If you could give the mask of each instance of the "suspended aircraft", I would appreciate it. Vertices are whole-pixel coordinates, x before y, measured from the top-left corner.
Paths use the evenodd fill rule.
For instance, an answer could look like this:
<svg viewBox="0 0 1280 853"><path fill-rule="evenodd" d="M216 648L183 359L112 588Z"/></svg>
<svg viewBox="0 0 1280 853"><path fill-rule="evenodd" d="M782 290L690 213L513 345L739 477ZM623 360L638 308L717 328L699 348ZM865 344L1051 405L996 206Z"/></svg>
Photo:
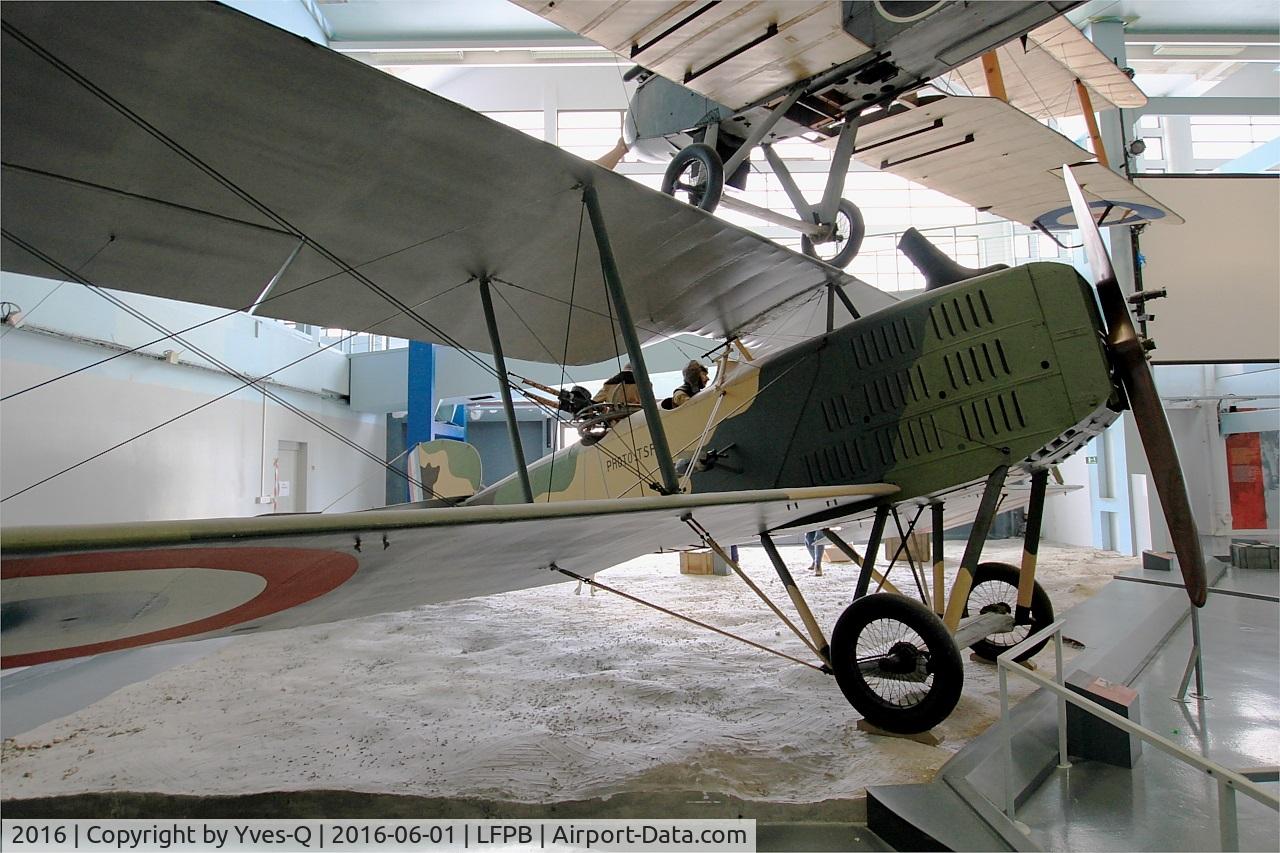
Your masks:
<svg viewBox="0 0 1280 853"><path fill-rule="evenodd" d="M1060 15L1077 2L855 2L775 0L771 2L650 0L614 4L544 0L515 0L519 5L638 64L625 76L638 81L625 121L625 142L640 159L668 164L661 188L709 212L720 206L801 232L801 250L843 268L857 255L867 228L856 201L842 197L851 159L906 178L994 214L1051 233L1074 226L1059 167L1071 163L1102 224L1135 224L1178 216L1108 167L1094 118L1094 106L1137 107L1146 99L1128 76ZM773 144L797 137L833 149L820 201L808 200ZM726 188L746 189L752 154L758 147L796 212L792 218L726 193ZM1092 153L1036 120L1084 115L1091 131Z"/></svg>
<svg viewBox="0 0 1280 853"><path fill-rule="evenodd" d="M925 251L913 251L933 286L901 302L816 259L792 251L443 99L215 3L27 3L2 6L3 270L73 281L129 307L114 291L147 293L310 323L404 336L491 354L519 465L510 479L479 490L464 444L438 446L424 504L362 512L3 529L3 667L24 666L154 643L284 629L571 580L598 585L594 572L657 549L712 548L725 557L801 644L794 655L707 624L706 628L831 675L859 713L888 731L919 732L947 717L964 682L959 647L994 656L1052 617L1051 603L1035 581L1036 541L1051 468L1130 407L1137 416L1192 603L1205 603L1204 567L1179 468L1138 335L1069 169L1064 169L1089 248L1097 294L1067 265L1040 263L975 275ZM575 366L621 355L618 335L632 364L640 404L619 413L592 445L580 443L528 465L520 448L505 358L546 358ZM911 565L920 601L901 595L874 563L881 534L905 509L940 537L948 510L974 523L956 581L944 597L940 562L931 576ZM774 545L778 532L821 529L862 564L846 610L827 637ZM642 343L690 330L721 341L717 379L683 406L665 411L654 397ZM980 562L990 522L1005 495L1030 507L1025 559L1019 567ZM797 615L793 619L736 565L727 545L760 540ZM826 308L827 330L794 346L752 352L752 339L793 315ZM834 528L867 522L870 542L859 556ZM273 393L266 379L222 366L237 386ZM180 331L149 321L161 335L201 353ZM5 502L39 486L5 483Z"/></svg>

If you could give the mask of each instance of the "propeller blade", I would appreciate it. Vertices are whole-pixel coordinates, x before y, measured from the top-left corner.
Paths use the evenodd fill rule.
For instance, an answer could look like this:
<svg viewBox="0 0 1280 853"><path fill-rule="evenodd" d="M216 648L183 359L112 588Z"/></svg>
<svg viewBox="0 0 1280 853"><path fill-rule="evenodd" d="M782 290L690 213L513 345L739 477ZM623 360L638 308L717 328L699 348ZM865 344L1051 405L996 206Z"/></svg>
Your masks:
<svg viewBox="0 0 1280 853"><path fill-rule="evenodd" d="M1193 606L1202 607L1207 599L1207 580L1205 562L1176 449L1141 340L1134 326L1100 233L1079 185L1069 167L1064 165L1063 172L1074 215L1081 233L1102 312L1108 328L1107 341L1117 373L1126 391L1178 559L1188 596Z"/></svg>

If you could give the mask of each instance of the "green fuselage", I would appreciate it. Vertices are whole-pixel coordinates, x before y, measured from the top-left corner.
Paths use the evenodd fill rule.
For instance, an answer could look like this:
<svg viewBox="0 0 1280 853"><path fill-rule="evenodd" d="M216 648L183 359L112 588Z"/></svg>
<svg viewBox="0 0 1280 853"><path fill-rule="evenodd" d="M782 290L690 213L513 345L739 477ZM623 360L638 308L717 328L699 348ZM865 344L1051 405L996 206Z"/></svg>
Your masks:
<svg viewBox="0 0 1280 853"><path fill-rule="evenodd" d="M1104 428L1123 407L1123 395L1114 383L1102 338L1103 328L1092 291L1070 266L1035 262L926 292L741 368L676 411L664 413L663 424L678 462L702 445L701 460L715 450L713 463L691 474L691 491L700 492L883 482L899 486L903 499L939 492L986 476L998 464L1043 468L1071 454ZM657 478L642 414L614 426L614 444L567 448L530 466L536 500L653 495L647 484ZM513 482L502 481L475 496L473 503L507 503L522 499ZM586 487L586 478L600 479L597 469L626 477L630 487Z"/></svg>

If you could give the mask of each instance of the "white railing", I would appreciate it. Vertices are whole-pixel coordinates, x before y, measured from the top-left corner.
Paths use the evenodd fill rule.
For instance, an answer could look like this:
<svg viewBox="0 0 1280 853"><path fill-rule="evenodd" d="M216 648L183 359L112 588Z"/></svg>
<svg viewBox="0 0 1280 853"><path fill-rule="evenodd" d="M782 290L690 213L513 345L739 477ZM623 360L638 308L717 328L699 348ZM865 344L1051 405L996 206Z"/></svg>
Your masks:
<svg viewBox="0 0 1280 853"><path fill-rule="evenodd" d="M1065 620L1059 619L1003 653L997 659L1000 695L1002 744L1004 764L1004 812L1011 822L1015 819L1015 793L1013 780L1012 737L1008 691L1008 673L1012 672L1057 695L1059 768L1069 768L1066 705L1070 703L1107 722L1206 774L1217 782L1219 832L1222 851L1234 851L1239 849L1236 791L1280 812L1280 799L1242 775L1185 749L1177 744L1066 688L1063 672L1062 631ZM1053 680L1027 669L1014 659L1026 649L1042 641L1051 635L1055 644L1056 670Z"/></svg>

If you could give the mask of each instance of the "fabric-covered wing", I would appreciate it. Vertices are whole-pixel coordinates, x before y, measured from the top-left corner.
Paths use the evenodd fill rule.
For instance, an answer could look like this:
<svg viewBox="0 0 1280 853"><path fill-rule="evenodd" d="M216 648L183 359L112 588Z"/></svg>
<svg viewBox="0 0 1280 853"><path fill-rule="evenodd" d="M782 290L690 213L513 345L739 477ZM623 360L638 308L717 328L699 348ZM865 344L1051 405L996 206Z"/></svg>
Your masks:
<svg viewBox="0 0 1280 853"><path fill-rule="evenodd" d="M3 592L2 667L22 666L160 642L211 637L329 622L445 601L528 588L565 580L552 564L586 575L655 550L698 547L702 544L682 519L688 513L724 542L739 541L818 512L861 505L898 492L893 485L877 484L616 500L286 516L6 530L0 574Z"/></svg>
<svg viewBox="0 0 1280 853"><path fill-rule="evenodd" d="M942 97L913 109L906 109L873 122L859 131L855 158L963 201L983 211L1030 226L1039 222L1049 229L1069 228L1070 205L1061 175L1061 165L1092 161L1094 155L1014 107L995 98ZM1122 177L1099 164L1086 166L1080 177L1092 207L1107 214L1103 225L1131 224L1143 221L1183 222L1182 218Z"/></svg>
<svg viewBox="0 0 1280 853"><path fill-rule="evenodd" d="M707 97L735 109L774 94L788 86L869 52L868 45L843 30L841 4L830 0L765 0L758 2L689 3L671 0L619 3L557 3L550 0L514 0L519 5Z"/></svg>
<svg viewBox="0 0 1280 853"><path fill-rule="evenodd" d="M1088 88L1093 108L1137 108L1146 104L1146 97L1127 75L1063 16L1029 32L1025 44L1020 39L1007 43L997 50L1001 72L1008 99L1012 105L1036 118L1065 117L1082 114L1074 81L1079 80ZM961 65L942 79L952 84L959 84L972 95L987 96L989 92L981 59Z"/></svg>
<svg viewBox="0 0 1280 853"><path fill-rule="evenodd" d="M890 303L891 298L835 270L460 106L229 8L209 3L30 3L4 4L0 133L4 161L1 191L6 237L1 258L5 270L61 278L68 269L101 286L233 308L251 306L299 245L303 246L272 287L256 313L323 326L362 330L491 351L475 276L493 275L496 309L507 357L541 360L559 354L572 316L568 364L592 363L615 355L614 339L592 229L583 216L582 185L595 185L632 313L644 339L688 330L716 337L750 332L830 280L841 281L864 312Z"/></svg>

